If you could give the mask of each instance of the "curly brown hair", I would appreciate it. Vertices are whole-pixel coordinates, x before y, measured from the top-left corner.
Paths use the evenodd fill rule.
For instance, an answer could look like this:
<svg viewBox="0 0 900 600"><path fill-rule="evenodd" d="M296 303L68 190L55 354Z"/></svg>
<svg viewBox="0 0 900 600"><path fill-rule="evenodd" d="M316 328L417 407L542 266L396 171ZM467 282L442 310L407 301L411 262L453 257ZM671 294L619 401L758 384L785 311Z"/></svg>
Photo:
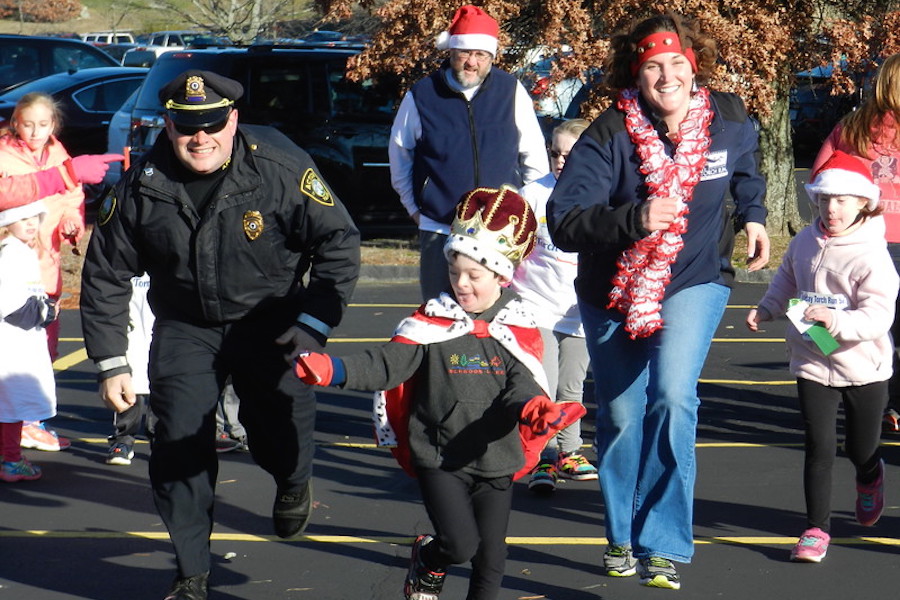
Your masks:
<svg viewBox="0 0 900 600"><path fill-rule="evenodd" d="M610 51L605 62L606 84L615 91L635 87L635 77L632 73L632 65L637 61L637 44L648 35L661 32L675 32L681 41L682 49L693 48L696 57L697 69L695 80L700 85L705 85L710 79L718 55L715 41L697 29L693 22L675 13L670 12L637 21L627 30L614 34L610 41Z"/></svg>

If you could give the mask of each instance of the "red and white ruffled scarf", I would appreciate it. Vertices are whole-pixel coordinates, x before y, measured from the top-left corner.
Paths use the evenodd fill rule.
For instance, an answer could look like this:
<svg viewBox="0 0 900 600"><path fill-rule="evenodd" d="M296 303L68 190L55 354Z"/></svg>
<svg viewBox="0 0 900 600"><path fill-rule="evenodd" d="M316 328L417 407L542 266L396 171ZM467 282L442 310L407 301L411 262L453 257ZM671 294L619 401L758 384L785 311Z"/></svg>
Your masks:
<svg viewBox="0 0 900 600"><path fill-rule="evenodd" d="M619 95L617 107L625 113L625 125L641 162L640 169L648 189L647 201L660 197L678 197L681 201L679 214L667 230L659 230L636 242L622 253L617 261L618 271L613 279L607 308L615 308L626 315L625 329L632 339L647 337L663 326L660 311L665 289L671 278L671 267L683 245L682 236L687 230L688 205L705 164L710 143L709 128L713 115L710 109L708 89L701 87L691 98L687 115L679 130L681 138L673 159L667 155L657 131L640 107L638 89L626 89Z"/></svg>

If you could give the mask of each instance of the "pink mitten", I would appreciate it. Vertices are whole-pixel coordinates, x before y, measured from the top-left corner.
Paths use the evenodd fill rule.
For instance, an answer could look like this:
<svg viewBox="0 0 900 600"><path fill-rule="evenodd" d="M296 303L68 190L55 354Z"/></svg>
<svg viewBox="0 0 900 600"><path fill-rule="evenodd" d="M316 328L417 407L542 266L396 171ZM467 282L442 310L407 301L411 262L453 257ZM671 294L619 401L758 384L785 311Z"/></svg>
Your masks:
<svg viewBox="0 0 900 600"><path fill-rule="evenodd" d="M109 167L108 163L116 161L124 161L124 156L120 154L105 154L101 155L81 155L70 159L71 169L69 174L73 174L78 183L96 184L102 181Z"/></svg>

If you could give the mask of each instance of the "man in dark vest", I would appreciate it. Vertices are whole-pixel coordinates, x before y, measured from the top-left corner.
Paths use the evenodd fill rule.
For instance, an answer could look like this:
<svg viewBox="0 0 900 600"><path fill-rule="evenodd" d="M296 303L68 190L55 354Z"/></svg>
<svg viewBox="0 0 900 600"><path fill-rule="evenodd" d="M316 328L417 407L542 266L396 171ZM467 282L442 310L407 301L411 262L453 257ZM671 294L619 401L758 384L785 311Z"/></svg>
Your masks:
<svg viewBox="0 0 900 600"><path fill-rule="evenodd" d="M438 49L449 49L449 57L439 69L415 84L404 97L393 123L389 151L392 184L420 232L420 282L423 300L435 297L448 288L449 282L443 249L457 203L465 192L478 187L499 188L503 183L517 188L549 172L545 141L536 117L531 98L515 77L491 65L497 53L499 24L479 7L467 5L457 9L448 31L442 32L437 41Z"/></svg>

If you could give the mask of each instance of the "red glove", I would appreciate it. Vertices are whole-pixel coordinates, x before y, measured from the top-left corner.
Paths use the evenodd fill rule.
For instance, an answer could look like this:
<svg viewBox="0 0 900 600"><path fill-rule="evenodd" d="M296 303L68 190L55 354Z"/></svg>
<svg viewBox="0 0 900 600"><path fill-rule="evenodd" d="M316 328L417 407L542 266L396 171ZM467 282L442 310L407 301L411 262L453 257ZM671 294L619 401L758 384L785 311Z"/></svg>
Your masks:
<svg viewBox="0 0 900 600"><path fill-rule="evenodd" d="M529 425L535 434L540 435L545 433L552 428L554 424L559 424L562 411L562 405L555 403L545 396L537 396L524 405L520 414L520 419L522 423ZM558 430L559 426L554 429Z"/></svg>
<svg viewBox="0 0 900 600"><path fill-rule="evenodd" d="M297 356L295 364L295 374L304 382L311 385L327 386L331 384L334 371L332 361L329 355L322 353L314 353L306 352Z"/></svg>
<svg viewBox="0 0 900 600"><path fill-rule="evenodd" d="M101 155L81 155L71 159L71 163L70 175L74 175L77 183L97 184L101 182L107 172L109 167L108 163L116 161L124 161L124 155L118 154L105 154Z"/></svg>

